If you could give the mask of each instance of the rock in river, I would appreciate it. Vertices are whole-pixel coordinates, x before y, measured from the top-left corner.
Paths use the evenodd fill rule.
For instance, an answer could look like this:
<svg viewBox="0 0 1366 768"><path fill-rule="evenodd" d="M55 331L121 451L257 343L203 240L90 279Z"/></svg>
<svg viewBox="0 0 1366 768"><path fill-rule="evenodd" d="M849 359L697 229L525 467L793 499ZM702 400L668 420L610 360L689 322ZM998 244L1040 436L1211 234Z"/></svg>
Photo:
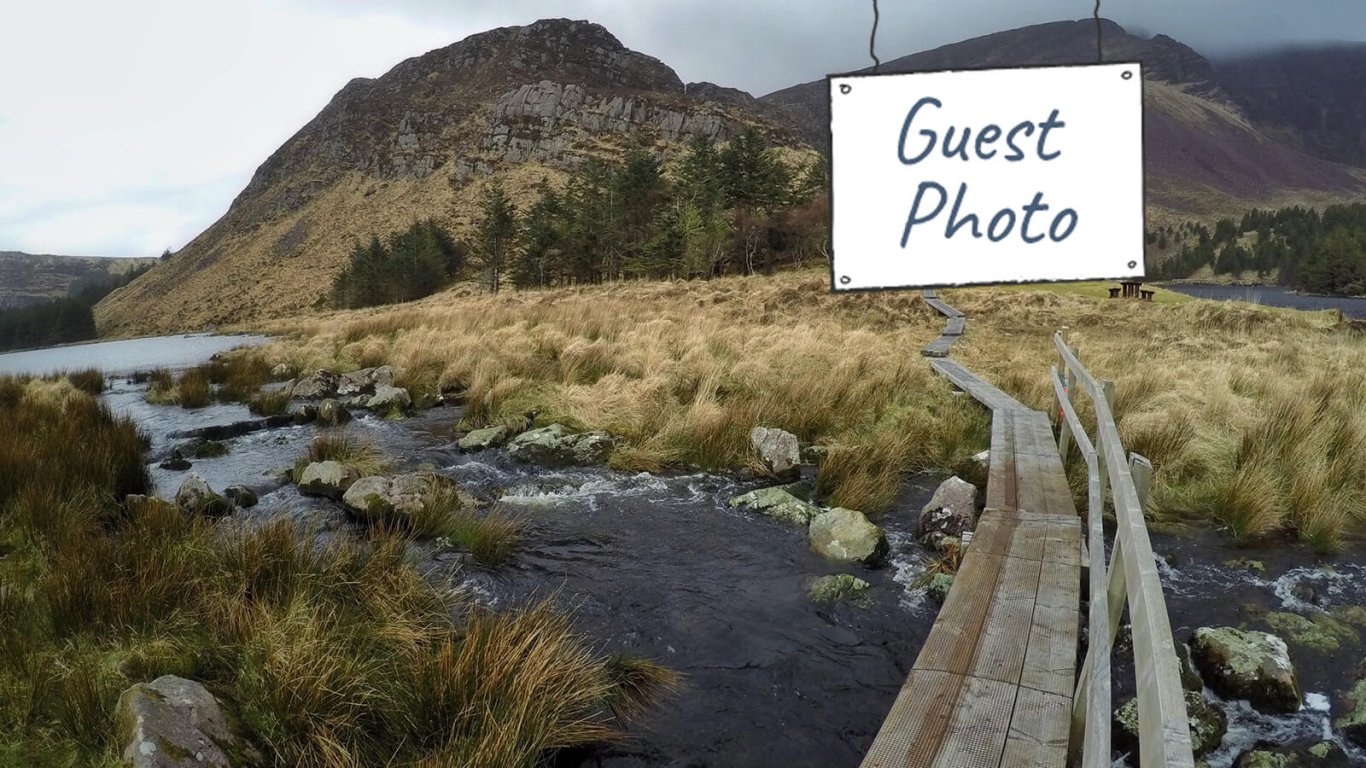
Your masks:
<svg viewBox="0 0 1366 768"><path fill-rule="evenodd" d="M115 713L115 725L124 763L135 768L185 768L205 766L224 768L261 764L262 757L246 738L236 731L217 700L200 683L170 675L164 675L149 683L134 684L120 695Z"/></svg>
<svg viewBox="0 0 1366 768"><path fill-rule="evenodd" d="M318 405L315 418L319 425L325 427L339 426L352 421L352 415L337 399L325 399Z"/></svg>
<svg viewBox="0 0 1366 768"><path fill-rule="evenodd" d="M428 502L432 491L441 485L447 485L453 489L455 482L430 472L417 472L390 477L376 476L363 478L353 483L343 496L344 505L359 517L375 520L397 516L404 517L421 511Z"/></svg>
<svg viewBox="0 0 1366 768"><path fill-rule="evenodd" d="M337 500L360 478L359 472L353 467L332 461L310 463L304 470L299 481L299 492L305 495L321 496Z"/></svg>
<svg viewBox="0 0 1366 768"><path fill-rule="evenodd" d="M475 452L484 450L504 444L511 435L511 430L502 424L485 428L473 430L468 433L458 441L458 447L465 452Z"/></svg>
<svg viewBox="0 0 1366 768"><path fill-rule="evenodd" d="M1351 705L1350 711L1336 721L1336 725L1343 735L1360 746L1366 747L1366 675L1357 680L1354 687L1347 697ZM1358 671L1366 672L1366 668Z"/></svg>
<svg viewBox="0 0 1366 768"><path fill-rule="evenodd" d="M808 592L809 596L814 602L823 603L831 603L839 601L848 601L857 604L863 604L868 602L868 598L864 593L871 587L868 582L849 574L833 574L818 578L811 585Z"/></svg>
<svg viewBox="0 0 1366 768"><path fill-rule="evenodd" d="M732 498L729 502L730 507L743 507L771 517L806 526L822 511L818 508L798 498L783 488L772 487L760 489Z"/></svg>
<svg viewBox="0 0 1366 768"><path fill-rule="evenodd" d="M521 461L551 466L565 466L579 464L596 464L605 461L611 453L613 438L605 432L572 433L565 425L556 423L543 428L531 430L515 437L508 444L508 451L512 457Z"/></svg>
<svg viewBox="0 0 1366 768"><path fill-rule="evenodd" d="M882 563L888 555L889 545L883 530L869 521L861 512L842 508L836 508L816 516L810 524L809 537L811 549L824 557L841 562L857 562L872 566Z"/></svg>
<svg viewBox="0 0 1366 768"><path fill-rule="evenodd" d="M338 375L325 369L321 369L297 382L293 391L294 397L299 398L317 400L335 396L339 380Z"/></svg>
<svg viewBox="0 0 1366 768"><path fill-rule="evenodd" d="M928 536L936 533L959 538L962 533L973 529L975 520L975 507L977 490L975 486L957 477L951 477L940 484L932 498L923 508L918 522L917 535L923 540Z"/></svg>
<svg viewBox="0 0 1366 768"><path fill-rule="evenodd" d="M1221 744L1228 728L1227 717L1223 710L1207 702L1199 691L1184 691L1194 757L1198 758L1211 752ZM1137 754L1139 743L1138 701L1135 697L1116 710L1113 717L1113 744L1116 749L1132 754Z"/></svg>
<svg viewBox="0 0 1366 768"><path fill-rule="evenodd" d="M1226 698L1245 699L1258 711L1270 714L1294 713L1300 709L1302 693L1284 641L1271 634L1255 631L1244 631L1233 628L1201 628L1196 630L1192 642L1192 657L1203 678L1214 691Z"/></svg>
<svg viewBox="0 0 1366 768"><path fill-rule="evenodd" d="M776 478L791 478L798 473L797 465L801 462L801 458L798 441L795 435L780 429L765 427L755 427L750 434L750 442L758 453L767 471Z"/></svg>
<svg viewBox="0 0 1366 768"><path fill-rule="evenodd" d="M186 510L194 513L217 517L231 512L233 507L225 498L213 491L206 481L196 473L191 473L182 483L176 494L175 499L176 504Z"/></svg>
<svg viewBox="0 0 1366 768"><path fill-rule="evenodd" d="M366 401L366 407L389 418L403 417L412 404L412 399L408 390L402 388L390 386L378 386L375 390L375 394Z"/></svg>
<svg viewBox="0 0 1366 768"><path fill-rule="evenodd" d="M259 502L258 495L252 490L244 486L239 485L226 488L223 495L230 500L237 506L243 508L248 508L255 507Z"/></svg>

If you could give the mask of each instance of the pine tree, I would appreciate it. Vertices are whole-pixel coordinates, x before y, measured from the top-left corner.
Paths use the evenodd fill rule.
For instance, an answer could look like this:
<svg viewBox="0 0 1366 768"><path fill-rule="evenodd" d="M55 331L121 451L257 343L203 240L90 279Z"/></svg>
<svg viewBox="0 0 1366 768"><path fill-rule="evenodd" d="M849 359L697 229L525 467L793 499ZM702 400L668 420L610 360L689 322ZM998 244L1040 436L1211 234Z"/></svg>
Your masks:
<svg viewBox="0 0 1366 768"><path fill-rule="evenodd" d="M486 190L481 208L482 220L477 229L477 245L490 290L496 294L500 290L503 273L512 257L517 234L518 222L516 207L500 184L494 184Z"/></svg>

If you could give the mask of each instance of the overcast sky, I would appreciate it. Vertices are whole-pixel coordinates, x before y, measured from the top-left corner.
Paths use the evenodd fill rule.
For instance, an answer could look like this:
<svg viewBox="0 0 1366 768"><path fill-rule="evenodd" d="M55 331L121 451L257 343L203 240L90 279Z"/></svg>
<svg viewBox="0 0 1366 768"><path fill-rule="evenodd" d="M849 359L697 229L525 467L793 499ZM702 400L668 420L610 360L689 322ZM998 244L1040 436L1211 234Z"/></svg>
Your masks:
<svg viewBox="0 0 1366 768"><path fill-rule="evenodd" d="M164 248L178 249L222 214L262 160L320 110L351 77L380 75L400 61L489 28L553 17L585 18L603 24L628 46L664 60L686 81L707 80L761 94L836 72L865 67L872 2L854 0L227 0L0 0L0 250L107 256L158 255ZM1135 32L1168 34L1208 54L1297 42L1366 38L1366 0L1105 0L1101 12ZM883 60L990 32L1046 21L1090 17L1092 3L1087 0L883 0L877 51Z"/></svg>

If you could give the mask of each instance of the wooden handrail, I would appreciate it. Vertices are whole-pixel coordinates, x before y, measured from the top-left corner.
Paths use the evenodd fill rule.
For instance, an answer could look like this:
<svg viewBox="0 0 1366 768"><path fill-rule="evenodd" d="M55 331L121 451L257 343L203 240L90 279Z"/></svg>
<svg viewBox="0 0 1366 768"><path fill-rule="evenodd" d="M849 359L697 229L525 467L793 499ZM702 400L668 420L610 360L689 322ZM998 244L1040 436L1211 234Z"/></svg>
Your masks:
<svg viewBox="0 0 1366 768"><path fill-rule="evenodd" d="M1108 716L1112 703L1110 662L1112 635L1109 630L1110 611L1107 586L1097 574L1104 574L1106 567L1103 521L1103 495L1096 451L1084 429L1055 366L1051 371L1051 378L1061 414L1059 448L1065 463L1069 437L1073 437L1085 461L1088 472L1088 504L1087 513L1089 564L1089 636L1087 657L1080 673L1074 698L1071 743L1073 760L1079 759L1082 768L1108 768L1111 764L1111 730ZM1088 712L1103 713L1103 717L1087 717Z"/></svg>
<svg viewBox="0 0 1366 768"><path fill-rule="evenodd" d="M1126 597L1130 611L1138 698L1140 768L1193 768L1194 763L1184 696L1170 623L1143 514L1143 506L1115 422L1105 387L1089 373L1058 332L1053 339L1070 386L1060 400L1068 400L1079 383L1091 400L1096 417L1098 450L1093 449L1099 482L1107 478L1117 521L1115 551L1109 574L1108 615L1105 622L1107 649ZM1080 682L1087 685L1087 690L1078 689L1075 701L1090 700L1102 666L1108 666L1108 652L1104 662L1089 652ZM1103 569L1096 569L1096 544L1087 542L1092 549L1090 634L1094 643L1099 623L1094 601ZM1086 714L1081 754L1085 757L1093 720L1103 719L1108 728L1109 704L1099 712L1090 707ZM1080 446L1083 433L1078 418L1075 425L1068 419L1068 427ZM1071 402L1063 407L1064 419ZM1096 764L1083 762L1085 768Z"/></svg>

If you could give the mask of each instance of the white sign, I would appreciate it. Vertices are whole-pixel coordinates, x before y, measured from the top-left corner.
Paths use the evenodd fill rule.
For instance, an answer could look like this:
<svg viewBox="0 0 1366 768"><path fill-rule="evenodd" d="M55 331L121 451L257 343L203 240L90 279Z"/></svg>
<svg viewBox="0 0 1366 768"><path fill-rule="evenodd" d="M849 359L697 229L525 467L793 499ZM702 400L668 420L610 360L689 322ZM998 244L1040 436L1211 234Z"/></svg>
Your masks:
<svg viewBox="0 0 1366 768"><path fill-rule="evenodd" d="M1142 73L1139 63L829 77L831 105L831 206L832 284L834 291L1143 276L1144 231Z"/></svg>

